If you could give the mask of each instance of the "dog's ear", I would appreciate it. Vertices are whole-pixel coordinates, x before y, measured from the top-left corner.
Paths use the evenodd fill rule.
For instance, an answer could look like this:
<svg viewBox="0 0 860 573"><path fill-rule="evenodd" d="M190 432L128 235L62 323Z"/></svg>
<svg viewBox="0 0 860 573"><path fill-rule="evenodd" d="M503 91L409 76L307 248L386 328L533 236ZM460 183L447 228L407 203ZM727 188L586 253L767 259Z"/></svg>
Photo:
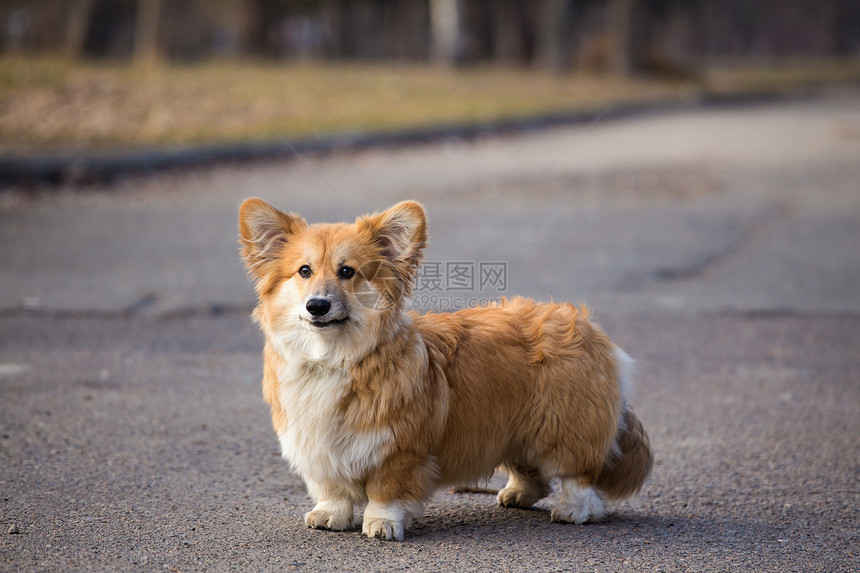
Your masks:
<svg viewBox="0 0 860 573"><path fill-rule="evenodd" d="M292 235L304 229L307 225L306 221L298 215L283 213L262 199L256 198L251 198L244 201L239 210L239 231L240 251L247 270L259 279L264 272L267 264L277 259L284 245L286 245Z"/></svg>
<svg viewBox="0 0 860 573"><path fill-rule="evenodd" d="M370 231L372 239L379 248L383 256L393 263L407 263L411 275L420 263L427 240L426 229L426 221L424 209L419 203L412 201L403 201L383 212L363 217L357 220L357 224L366 228Z"/></svg>

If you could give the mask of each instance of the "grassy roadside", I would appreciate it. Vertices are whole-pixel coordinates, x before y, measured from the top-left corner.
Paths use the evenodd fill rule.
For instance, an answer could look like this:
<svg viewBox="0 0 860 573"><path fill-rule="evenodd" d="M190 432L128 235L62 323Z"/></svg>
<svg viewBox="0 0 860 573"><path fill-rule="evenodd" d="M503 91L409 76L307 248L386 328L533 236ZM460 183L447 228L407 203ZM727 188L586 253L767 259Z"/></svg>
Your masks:
<svg viewBox="0 0 860 573"><path fill-rule="evenodd" d="M0 155L46 154L58 150L104 150L157 144L184 144L273 139L277 135L296 137L344 131L385 129L519 117L541 113L595 109L613 103L690 98L705 92L729 93L786 89L810 83L860 81L860 65L836 62L794 65L779 69L757 68L712 70L700 80L628 79L600 75L572 74L560 77L536 70L481 68L458 71L439 68L401 65L282 63L251 61L211 62L193 66L168 65L152 68L138 68L117 63L73 62L48 58L23 58L0 57Z"/></svg>

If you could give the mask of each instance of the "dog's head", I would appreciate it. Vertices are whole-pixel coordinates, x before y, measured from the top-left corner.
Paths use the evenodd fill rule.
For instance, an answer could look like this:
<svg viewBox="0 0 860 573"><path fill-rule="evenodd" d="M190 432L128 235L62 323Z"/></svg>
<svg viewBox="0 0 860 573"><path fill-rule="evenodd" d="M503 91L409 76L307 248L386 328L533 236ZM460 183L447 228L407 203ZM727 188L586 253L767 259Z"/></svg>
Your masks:
<svg viewBox="0 0 860 573"><path fill-rule="evenodd" d="M400 203L383 212L360 217L354 223L308 225L301 216L282 212L261 199L252 198L243 202L239 214L239 233L242 255L247 269L254 279L259 301L255 316L269 336L314 360L346 360L357 358L376 344L384 328L397 321L410 294L426 241L425 211L418 203L409 201Z"/></svg>

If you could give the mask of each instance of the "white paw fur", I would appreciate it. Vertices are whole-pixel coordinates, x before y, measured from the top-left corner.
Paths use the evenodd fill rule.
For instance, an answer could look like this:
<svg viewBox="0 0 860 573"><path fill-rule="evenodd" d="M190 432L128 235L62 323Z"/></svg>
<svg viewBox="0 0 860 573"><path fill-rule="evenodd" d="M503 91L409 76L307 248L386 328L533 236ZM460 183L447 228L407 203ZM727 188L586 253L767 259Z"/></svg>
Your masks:
<svg viewBox="0 0 860 573"><path fill-rule="evenodd" d="M324 501L318 503L313 510L305 514L305 522L308 528L334 530L341 531L351 529L354 525L352 503L348 501Z"/></svg>
<svg viewBox="0 0 860 573"><path fill-rule="evenodd" d="M573 479L563 478L561 494L559 501L551 510L551 521L558 522L580 524L597 521L605 517L606 513L603 502L597 495L593 489L586 487L580 487Z"/></svg>
<svg viewBox="0 0 860 573"><path fill-rule="evenodd" d="M399 541L403 540L405 530L411 527L414 518L422 512L421 504L397 501L386 504L380 503L370 500L365 510L362 529L362 533L370 538Z"/></svg>

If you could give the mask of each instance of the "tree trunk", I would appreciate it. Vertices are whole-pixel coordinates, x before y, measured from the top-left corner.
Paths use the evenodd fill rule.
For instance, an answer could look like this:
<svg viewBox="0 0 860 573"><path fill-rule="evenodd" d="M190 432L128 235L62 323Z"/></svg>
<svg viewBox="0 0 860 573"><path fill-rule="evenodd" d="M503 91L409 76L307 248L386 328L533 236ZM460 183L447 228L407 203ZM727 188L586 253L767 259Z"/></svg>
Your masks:
<svg viewBox="0 0 860 573"><path fill-rule="evenodd" d="M134 60L139 63L146 64L154 64L160 57L158 40L159 32L159 17L161 5L161 0L138 0L135 30L134 47Z"/></svg>
<svg viewBox="0 0 860 573"><path fill-rule="evenodd" d="M82 56L89 26L89 21L93 4L93 0L74 0L70 2L67 15L65 40L64 45L64 52L66 56L76 58Z"/></svg>
<svg viewBox="0 0 860 573"><path fill-rule="evenodd" d="M494 56L499 62L521 64L526 61L526 48L522 31L524 16L523 5L519 2L509 1L501 2L496 6L495 22L496 44Z"/></svg>
<svg viewBox="0 0 860 573"><path fill-rule="evenodd" d="M609 12L610 34L612 45L610 60L610 68L619 75L628 76L636 71L636 58L633 36L634 29L633 25L635 6L635 0L610 0L608 7Z"/></svg>
<svg viewBox="0 0 860 573"><path fill-rule="evenodd" d="M465 45L464 38L464 25L463 18L464 8L461 0L430 0L430 17L432 41L432 52L434 60L450 65L457 65L463 62Z"/></svg>
<svg viewBox="0 0 860 573"><path fill-rule="evenodd" d="M542 31L540 38L540 60L544 67L557 73L561 73L567 69L570 63L570 47L567 34L568 26L568 18L570 14L570 0L544 0L540 18L540 27Z"/></svg>

